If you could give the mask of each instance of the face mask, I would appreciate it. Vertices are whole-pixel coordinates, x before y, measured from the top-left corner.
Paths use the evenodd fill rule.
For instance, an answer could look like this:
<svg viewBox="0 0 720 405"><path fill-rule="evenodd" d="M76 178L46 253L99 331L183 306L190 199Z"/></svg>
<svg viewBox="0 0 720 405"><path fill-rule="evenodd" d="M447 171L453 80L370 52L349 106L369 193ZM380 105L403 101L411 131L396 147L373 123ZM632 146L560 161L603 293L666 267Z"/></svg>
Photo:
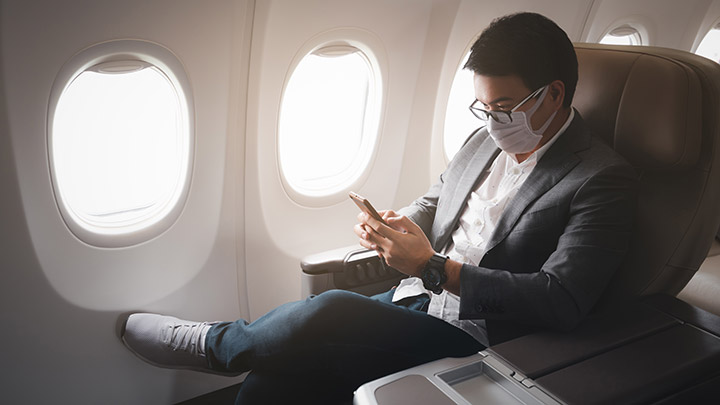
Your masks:
<svg viewBox="0 0 720 405"><path fill-rule="evenodd" d="M558 111L554 112L542 126L536 132L531 128L530 121L533 113L538 109L547 93L548 89L547 86L542 92L536 103L527 111L511 111L512 122L508 123L500 123L491 118L488 120L487 127L489 133L498 147L507 153L512 154L518 154L530 152L537 146L541 139L543 134Z"/></svg>

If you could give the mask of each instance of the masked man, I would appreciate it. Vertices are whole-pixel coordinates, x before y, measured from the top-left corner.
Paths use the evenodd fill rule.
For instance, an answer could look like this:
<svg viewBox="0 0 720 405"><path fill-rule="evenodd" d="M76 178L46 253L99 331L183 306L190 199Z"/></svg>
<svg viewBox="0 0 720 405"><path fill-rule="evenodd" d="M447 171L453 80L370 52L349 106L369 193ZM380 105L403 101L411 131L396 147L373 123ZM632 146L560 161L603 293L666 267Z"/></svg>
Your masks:
<svg viewBox="0 0 720 405"><path fill-rule="evenodd" d="M361 214L354 230L364 247L376 250L389 265L410 276L395 289L371 298L344 291L331 291L275 309L254 322L197 323L159 315L135 314L128 319L122 340L137 354L156 365L222 373L250 372L240 390L239 403L305 402L337 403L351 400L354 388L375 378L439 358L470 355L488 346L540 329L570 330L593 308L628 249L638 181L634 170L611 149L590 135L579 113L571 107L577 79L577 60L572 43L558 25L538 14L520 13L495 20L474 43L466 68L474 72L475 98L469 108L483 125L461 149L437 182L427 193L402 210L381 212L387 225Z"/></svg>

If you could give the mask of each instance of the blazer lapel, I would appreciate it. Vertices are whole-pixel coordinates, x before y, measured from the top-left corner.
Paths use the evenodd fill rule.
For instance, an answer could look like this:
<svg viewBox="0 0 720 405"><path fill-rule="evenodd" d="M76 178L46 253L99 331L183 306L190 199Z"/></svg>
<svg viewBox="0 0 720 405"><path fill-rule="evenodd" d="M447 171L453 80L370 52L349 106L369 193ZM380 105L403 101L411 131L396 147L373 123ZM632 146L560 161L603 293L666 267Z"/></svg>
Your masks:
<svg viewBox="0 0 720 405"><path fill-rule="evenodd" d="M433 226L433 230L432 234L436 236L432 242L433 247L439 251L444 249L464 209L467 200L471 192L477 184L480 179L484 178L491 164L500 152L500 150L490 136L486 136L479 144L475 152L470 158L455 188L443 193L442 198L446 199L447 203L439 205L439 210L436 214L436 221Z"/></svg>
<svg viewBox="0 0 720 405"><path fill-rule="evenodd" d="M574 152L589 147L589 136L586 132L581 130L583 126L578 112L571 124L567 129L542 157L510 203L501 217L495 230L485 249L485 253L492 249L505 238L513 228L520 217L531 203L551 189L575 166L579 163L580 159Z"/></svg>

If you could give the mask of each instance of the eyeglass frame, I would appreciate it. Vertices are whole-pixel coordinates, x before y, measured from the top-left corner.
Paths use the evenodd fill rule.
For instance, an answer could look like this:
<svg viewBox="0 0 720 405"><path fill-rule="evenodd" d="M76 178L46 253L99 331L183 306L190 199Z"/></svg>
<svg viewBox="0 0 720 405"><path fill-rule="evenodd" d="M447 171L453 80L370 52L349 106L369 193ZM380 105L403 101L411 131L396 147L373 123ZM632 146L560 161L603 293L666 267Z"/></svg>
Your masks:
<svg viewBox="0 0 720 405"><path fill-rule="evenodd" d="M468 108L472 114L482 121L487 122L491 118L499 123L512 123L512 117L511 113L514 112L529 100L539 95L543 90L549 86L549 84L541 87L531 93L521 101L508 111L499 110L501 111L486 110L474 106L477 103L481 101L475 99ZM504 122L499 119L497 114L501 113L504 114L508 117L508 121Z"/></svg>

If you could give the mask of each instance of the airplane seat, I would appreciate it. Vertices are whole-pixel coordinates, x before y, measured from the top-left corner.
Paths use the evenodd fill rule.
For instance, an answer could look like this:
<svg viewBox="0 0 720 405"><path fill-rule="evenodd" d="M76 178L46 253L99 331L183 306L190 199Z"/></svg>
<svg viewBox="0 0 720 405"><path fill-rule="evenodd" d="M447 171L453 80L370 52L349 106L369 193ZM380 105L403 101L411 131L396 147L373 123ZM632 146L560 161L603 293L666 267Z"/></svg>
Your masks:
<svg viewBox="0 0 720 405"><path fill-rule="evenodd" d="M576 48L579 64L579 79L573 103L593 132L621 154L637 169L640 177L639 197L635 234L626 260L615 276L597 307L601 309L645 295L660 293L676 296L693 276L705 258L720 224L720 65L691 53L671 49L636 46L632 47L577 43ZM381 292L396 283L402 275L379 264L376 255L356 245L308 256L302 262L304 295L315 294L331 288L349 289L369 295ZM720 307L720 295L705 288L682 294L692 303L692 293L703 294L706 301L716 301Z"/></svg>
<svg viewBox="0 0 720 405"><path fill-rule="evenodd" d="M600 309L640 296L662 293L676 296L693 276L707 255L720 223L720 104L720 66L712 61L690 53L671 49L635 46L631 47L588 44L576 44L579 66L579 78L574 104L595 134L601 137L632 164L639 173L640 181L635 231L626 260L611 282L599 305Z"/></svg>

